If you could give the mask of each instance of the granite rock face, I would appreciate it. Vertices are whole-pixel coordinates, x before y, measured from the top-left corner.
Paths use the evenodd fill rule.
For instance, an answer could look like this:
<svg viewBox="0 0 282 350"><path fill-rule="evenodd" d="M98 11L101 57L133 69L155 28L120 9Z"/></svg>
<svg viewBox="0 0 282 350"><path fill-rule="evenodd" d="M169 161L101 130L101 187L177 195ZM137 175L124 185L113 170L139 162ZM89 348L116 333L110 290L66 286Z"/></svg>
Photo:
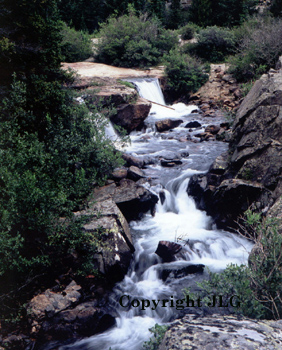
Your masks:
<svg viewBox="0 0 282 350"><path fill-rule="evenodd" d="M164 338L158 350L216 350L214 349L223 350L229 349L232 350L253 350L262 349L267 350L282 349L282 321L258 321L245 318L241 319L231 315L227 316L214 315L202 317L191 315L187 315L182 319L173 322L170 328L166 333Z"/></svg>
<svg viewBox="0 0 282 350"><path fill-rule="evenodd" d="M267 74L263 75L255 84L240 106L234 122L232 136L229 147L229 152L215 161L206 175L197 175L192 178L188 187L188 193L194 197L199 208L207 210L210 215L214 216L216 223L223 228L234 226L234 221L249 207L254 210L266 213L275 202L282 194L282 114L282 70L272 70Z"/></svg>

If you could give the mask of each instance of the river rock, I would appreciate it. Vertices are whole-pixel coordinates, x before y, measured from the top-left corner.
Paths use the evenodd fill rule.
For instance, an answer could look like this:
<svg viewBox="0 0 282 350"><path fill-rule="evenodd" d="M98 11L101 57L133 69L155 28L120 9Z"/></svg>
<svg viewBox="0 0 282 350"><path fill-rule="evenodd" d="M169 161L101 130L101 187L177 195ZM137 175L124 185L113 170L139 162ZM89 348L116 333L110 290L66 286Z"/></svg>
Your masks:
<svg viewBox="0 0 282 350"><path fill-rule="evenodd" d="M127 221L140 219L144 213L149 212L154 213L155 206L158 201L158 196L144 187L142 184L139 184L132 180L128 179L122 179L117 187L115 183L94 189L88 200L91 202L100 202L110 199L114 201L117 205L126 219Z"/></svg>
<svg viewBox="0 0 282 350"><path fill-rule="evenodd" d="M182 122L183 124L183 120L179 119L166 119L158 121L155 123L157 131L160 132L168 131L169 130L178 127Z"/></svg>
<svg viewBox="0 0 282 350"><path fill-rule="evenodd" d="M162 258L163 262L170 262L175 260L175 256L174 255L181 251L182 247L181 245L174 242L166 241L159 241L159 243L156 251L155 252L156 254Z"/></svg>
<svg viewBox="0 0 282 350"><path fill-rule="evenodd" d="M201 127L201 124L197 121L193 121L188 123L185 125L185 128L196 128Z"/></svg>
<svg viewBox="0 0 282 350"><path fill-rule="evenodd" d="M129 179L123 179L120 184L116 189L113 199L120 209L128 221L140 219L143 215L145 213L149 211L153 214L155 209L155 206L158 201L158 196L145 188L141 185L135 184L135 182Z"/></svg>
<svg viewBox="0 0 282 350"><path fill-rule="evenodd" d="M167 332L158 350L186 350L190 349L199 350L230 349L251 350L263 349L265 350L282 349L282 321L261 321L244 318L238 318L230 315L226 316L216 315L201 317L193 315L186 315L184 318L174 321Z"/></svg>
<svg viewBox="0 0 282 350"><path fill-rule="evenodd" d="M134 181L138 181L139 179L144 178L146 177L143 171L138 168L139 167L132 166L130 168L129 166L128 173L128 178Z"/></svg>
<svg viewBox="0 0 282 350"><path fill-rule="evenodd" d="M214 125L209 125L205 128L205 132L208 133L210 133L214 135L216 135L220 130L220 126Z"/></svg>
<svg viewBox="0 0 282 350"><path fill-rule="evenodd" d="M205 265L201 264L191 264L184 267L178 268L166 268L162 270L161 275L162 280L165 281L169 278L173 278L174 279L178 278L182 278L190 274L201 273L205 270L204 269Z"/></svg>
<svg viewBox="0 0 282 350"><path fill-rule="evenodd" d="M115 318L111 315L98 307L96 301L91 302L87 302L80 304L74 308L65 310L56 315L53 319L46 319L43 323L40 331L37 336L40 340L40 342L54 340L76 339L80 337L85 337L102 332L115 325Z"/></svg>
<svg viewBox="0 0 282 350"><path fill-rule="evenodd" d="M135 166L141 168L143 167L144 163L143 159L141 159L137 157L130 154L124 153L123 152L122 157L126 162L126 165L130 167L131 166Z"/></svg>
<svg viewBox="0 0 282 350"><path fill-rule="evenodd" d="M117 113L109 118L113 123L125 129L129 133L134 130L142 128L144 125L144 121L149 114L151 107L151 103L146 100L142 98L138 98L136 102L132 104L122 104L117 107Z"/></svg>

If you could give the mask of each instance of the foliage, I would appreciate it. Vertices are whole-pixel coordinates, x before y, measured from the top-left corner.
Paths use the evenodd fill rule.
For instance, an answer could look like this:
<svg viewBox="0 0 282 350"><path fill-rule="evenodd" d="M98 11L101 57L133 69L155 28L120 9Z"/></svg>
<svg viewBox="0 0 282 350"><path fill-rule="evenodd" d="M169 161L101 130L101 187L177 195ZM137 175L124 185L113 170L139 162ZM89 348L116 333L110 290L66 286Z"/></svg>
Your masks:
<svg viewBox="0 0 282 350"><path fill-rule="evenodd" d="M203 301L207 303L209 295L224 295L224 304L234 295L238 296L240 300L240 306L233 311L252 318L281 319L282 315L282 277L281 273L282 265L282 236L278 229L278 222L273 219L263 219L259 213L253 213L248 209L241 228L247 236L255 239L255 246L250 256L248 267L243 265L239 266L231 264L225 269L223 273L210 273L210 279L199 284L202 289L200 293ZM189 294L189 290L184 293Z"/></svg>
<svg viewBox="0 0 282 350"><path fill-rule="evenodd" d="M189 23L184 26L180 28L179 29L178 31L181 36L182 39L185 40L189 40L193 38L194 38L195 34L199 31L200 28L196 25L192 23Z"/></svg>
<svg viewBox="0 0 282 350"><path fill-rule="evenodd" d="M199 31L199 33L197 36L197 43L188 45L187 51L191 53L196 55L201 58L211 62L219 62L223 61L226 56L234 53L236 46L235 35L230 29L217 27L218 26L211 26L213 27L208 27Z"/></svg>
<svg viewBox="0 0 282 350"><path fill-rule="evenodd" d="M279 57L282 53L282 44L280 39L282 35L282 19L261 18L255 21L257 22L251 21L249 26L247 22L243 27L245 34L239 42L238 52L235 56L230 58L231 67L230 71L238 81L246 82L247 81L257 79L262 74L266 72L277 63Z"/></svg>
<svg viewBox="0 0 282 350"><path fill-rule="evenodd" d="M276 17L282 17L282 1L280 0L273 0L271 1L270 10L271 14Z"/></svg>
<svg viewBox="0 0 282 350"><path fill-rule="evenodd" d="M193 0L192 5L190 11L190 20L195 23L202 27L211 26L215 25L220 26L230 27L238 25L244 21L247 17L253 14L256 10L257 0L221 0L217 1L207 0Z"/></svg>
<svg viewBox="0 0 282 350"><path fill-rule="evenodd" d="M144 67L158 64L163 55L173 48L177 43L177 38L173 33L162 28L156 19L150 19L145 16L138 17L132 10L130 13L117 18L111 17L107 23L102 24L100 33L101 39L97 47L97 60L103 63L126 67Z"/></svg>
<svg viewBox="0 0 282 350"><path fill-rule="evenodd" d="M91 40L88 34L81 31L77 31L74 29L69 27L64 23L62 23L62 28L61 32L62 38L61 50L64 62L77 62L82 61L90 57L93 53L91 46Z"/></svg>
<svg viewBox="0 0 282 350"><path fill-rule="evenodd" d="M166 331L168 327L164 325L163 326L156 324L154 324L156 325L148 330L152 333L153 333L153 335L149 341L144 342L143 346L144 350L157 350L163 339Z"/></svg>
<svg viewBox="0 0 282 350"><path fill-rule="evenodd" d="M75 222L66 229L62 226L60 217L72 218L72 212L79 209L93 185L104 181L115 166L119 166L121 161L111 141L105 137L105 117L98 106L91 106L91 113L85 104L77 104L72 93L67 87L69 75L60 70L61 60L61 31L62 25L59 19L55 0L25 2L17 0L5 3L6 14L2 29L6 36L1 41L0 61L6 62L5 71L0 70L1 84L5 84L0 105L0 166L0 267L1 305L3 309L6 303L2 294L10 290L9 300L14 302L14 293L22 294L22 287L35 280L37 276L45 274L51 279L58 271L63 269L64 273L70 269L75 274L91 267L91 259L100 239L100 232L96 232L92 235L83 234L80 222ZM78 253L78 265L68 266L68 259L74 252Z"/></svg>
<svg viewBox="0 0 282 350"><path fill-rule="evenodd" d="M173 50L165 57L166 61L165 75L167 80L167 84L168 88L172 94L179 96L184 95L188 95L194 92L200 88L208 79L208 75L204 65L201 64L198 60L187 55L183 54L176 50Z"/></svg>

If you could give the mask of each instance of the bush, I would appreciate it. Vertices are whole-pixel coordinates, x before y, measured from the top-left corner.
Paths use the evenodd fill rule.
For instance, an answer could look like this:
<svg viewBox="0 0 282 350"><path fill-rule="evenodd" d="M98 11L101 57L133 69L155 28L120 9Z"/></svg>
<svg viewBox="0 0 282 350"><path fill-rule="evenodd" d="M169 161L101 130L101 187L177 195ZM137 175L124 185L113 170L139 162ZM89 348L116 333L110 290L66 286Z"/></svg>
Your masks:
<svg viewBox="0 0 282 350"><path fill-rule="evenodd" d="M282 315L282 276L281 272L282 266L282 236L278 229L278 223L273 219L261 219L261 215L247 211L246 217L243 221L244 225L242 227L247 237L254 238L255 242L255 246L249 258L249 266L243 266L229 265L223 273L210 273L210 280L198 284L203 289L200 293L201 299L207 303L207 297L213 295L224 295L224 304L234 295L238 296L240 300L240 306L233 311L249 317L261 319L281 319ZM188 290L185 294L189 294Z"/></svg>
<svg viewBox="0 0 282 350"><path fill-rule="evenodd" d="M97 60L103 63L119 66L128 67L146 67L158 64L163 55L176 46L177 42L177 38L175 34L162 28L156 19L149 19L145 16L137 17L132 9L128 15L124 15L118 18L112 17L106 23L102 24L100 33L101 39L97 47Z"/></svg>
<svg viewBox="0 0 282 350"><path fill-rule="evenodd" d="M88 58L93 54L90 36L82 31L77 31L74 29L69 27L63 22L61 31L62 39L61 48L64 62L77 62L82 61Z"/></svg>
<svg viewBox="0 0 282 350"><path fill-rule="evenodd" d="M5 274L16 273L28 273L32 275L32 270L40 267L44 269L51 264L49 244L50 239L57 231L57 225L60 231L59 216L71 216L72 211L77 210L95 183L103 182L115 167L121 165L121 159L116 153L111 141L105 138L104 131L105 122L95 106L91 118L88 109L83 105L75 105L68 92L58 90L54 91L62 103L61 110L57 107L52 119L48 112L36 119L34 114L25 110L28 94L25 83L14 82L9 98L4 99L1 111L0 172L1 195L0 199L0 277ZM46 84L50 89L55 86ZM62 245L67 243L61 241Z"/></svg>
<svg viewBox="0 0 282 350"><path fill-rule="evenodd" d="M234 33L230 29L213 26L201 30L197 36L197 43L188 45L186 50L192 54L196 55L201 58L211 62L220 62L224 60L226 56L234 53L236 46L236 42Z"/></svg>
<svg viewBox="0 0 282 350"><path fill-rule="evenodd" d="M154 324L156 325L148 330L152 333L153 333L153 335L149 341L144 342L143 347L144 350L158 350L163 338L164 338L166 330L168 329L168 327L164 325L165 326L161 326L157 324Z"/></svg>
<svg viewBox="0 0 282 350"><path fill-rule="evenodd" d="M187 55L183 54L176 50L173 50L165 57L166 61L165 75L167 80L167 86L170 93L176 97L183 96L189 97L189 93L190 94L198 90L208 79L208 75L204 65L199 62L198 60Z"/></svg>
<svg viewBox="0 0 282 350"><path fill-rule="evenodd" d="M195 37L195 33L199 31L199 27L196 25L192 23L188 23L188 24L180 28L178 31L181 36L182 39L185 40L189 40Z"/></svg>
<svg viewBox="0 0 282 350"><path fill-rule="evenodd" d="M238 53L230 59L231 66L230 71L238 81L246 82L252 79L257 79L262 74L266 72L277 63L279 57L282 53L282 44L281 40L282 34L282 19L261 18L244 25L243 29L239 30L239 39L241 35L241 41L239 41ZM244 31L245 35L241 33Z"/></svg>

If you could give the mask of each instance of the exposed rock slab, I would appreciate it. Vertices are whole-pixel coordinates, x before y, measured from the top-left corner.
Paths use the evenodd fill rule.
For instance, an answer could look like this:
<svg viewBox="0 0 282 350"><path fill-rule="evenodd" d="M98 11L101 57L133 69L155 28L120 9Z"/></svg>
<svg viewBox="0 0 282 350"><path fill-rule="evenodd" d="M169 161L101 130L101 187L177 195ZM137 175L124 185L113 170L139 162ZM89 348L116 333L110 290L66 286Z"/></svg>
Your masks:
<svg viewBox="0 0 282 350"><path fill-rule="evenodd" d="M158 201L158 196L153 193L142 186L129 179L122 179L119 183L119 187L115 184L111 184L94 190L91 196L91 201L103 201L110 198L115 202L123 214L127 221L133 220L140 219L145 212L151 211L151 213L154 213L155 206Z"/></svg>
<svg viewBox="0 0 282 350"><path fill-rule="evenodd" d="M110 77L118 79L119 78L128 78L133 77L137 78L150 77L162 77L164 69L165 68L161 67L154 69L150 69L146 70L125 68L110 66L105 64L89 62L77 62L75 63L63 63L62 65L63 69L72 69L78 74L83 77Z"/></svg>
<svg viewBox="0 0 282 350"><path fill-rule="evenodd" d="M164 338L158 350L210 350L219 349L253 350L262 349L267 350L282 349L282 321L256 321L244 318L242 319L232 316L225 316L215 315L203 317L199 317L192 315L186 315L183 319L173 322L170 328L166 333Z"/></svg>
<svg viewBox="0 0 282 350"><path fill-rule="evenodd" d="M282 115L282 71L271 70L269 74L263 75L255 84L240 106L236 116L229 148L229 154L222 160L217 159L205 176L195 176L191 178L188 191L197 201L199 208L207 210L209 214L215 216L216 222L222 227L234 226L234 222L249 206L253 210L266 212L282 194Z"/></svg>

